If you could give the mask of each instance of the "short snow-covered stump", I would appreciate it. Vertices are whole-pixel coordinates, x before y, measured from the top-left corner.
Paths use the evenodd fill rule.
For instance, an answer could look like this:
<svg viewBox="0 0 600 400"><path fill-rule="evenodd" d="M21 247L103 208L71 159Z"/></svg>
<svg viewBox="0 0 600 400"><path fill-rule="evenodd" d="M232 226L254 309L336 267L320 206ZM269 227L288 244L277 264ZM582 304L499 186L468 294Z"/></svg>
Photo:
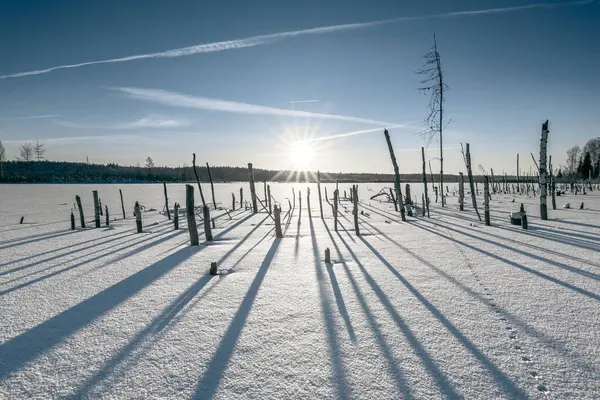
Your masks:
<svg viewBox="0 0 600 400"><path fill-rule="evenodd" d="M521 225L521 220L522 216L521 212L514 212L510 214L510 221L512 225Z"/></svg>

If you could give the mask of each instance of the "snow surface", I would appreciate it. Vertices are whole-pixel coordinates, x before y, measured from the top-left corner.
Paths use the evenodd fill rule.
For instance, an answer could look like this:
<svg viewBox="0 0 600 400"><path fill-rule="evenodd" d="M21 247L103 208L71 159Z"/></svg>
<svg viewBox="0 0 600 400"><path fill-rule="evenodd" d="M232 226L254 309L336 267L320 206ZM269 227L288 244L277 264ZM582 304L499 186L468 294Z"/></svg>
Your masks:
<svg viewBox="0 0 600 400"><path fill-rule="evenodd" d="M311 191L312 216L308 216L304 186L302 207L285 216L284 239L275 239L273 222L267 214L238 210L218 219L214 242L190 248L184 217L179 232L159 212L144 213L144 233L137 235L130 210L133 186L124 186L129 218L123 221L113 195L103 195L116 219L109 227L69 230L68 214L75 195L84 185L65 185L63 192L47 185L4 185L0 201L0 398L58 398L337 399L427 399L450 398L487 399L597 399L600 392L600 192L557 198L559 208L567 201L575 208L549 210L550 221L540 221L537 197L493 195L491 228L483 225L469 207L463 212L457 211L457 197L450 197L447 209L434 204L430 219L415 215L403 224L391 205L368 200L372 193L361 186L360 238L354 234L350 202L342 202L339 232L334 232L331 208L324 203L325 220L320 219L316 188ZM508 214L524 202L531 228L527 231L509 224ZM154 185L157 195L144 200L160 210L162 187ZM28 224L19 225L16 217L33 204ZM183 186L170 187L170 195L183 204ZM214 278L207 273L211 262L217 260L221 275ZM331 249L332 264L324 264L325 248ZM288 210L283 191L273 194ZM134 190L140 200L145 192Z"/></svg>

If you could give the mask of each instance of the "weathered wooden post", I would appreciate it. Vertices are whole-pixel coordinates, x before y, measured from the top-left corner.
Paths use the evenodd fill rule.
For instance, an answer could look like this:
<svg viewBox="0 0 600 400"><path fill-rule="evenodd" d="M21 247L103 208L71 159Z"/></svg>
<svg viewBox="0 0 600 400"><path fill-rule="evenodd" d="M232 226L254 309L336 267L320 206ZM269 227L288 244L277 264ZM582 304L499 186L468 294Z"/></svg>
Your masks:
<svg viewBox="0 0 600 400"><path fill-rule="evenodd" d="M292 208L295 209L296 196L295 195L295 190L292 186L292 199L293 205L292 203Z"/></svg>
<svg viewBox="0 0 600 400"><path fill-rule="evenodd" d="M136 201L134 208L135 217L136 223L137 233L142 233L142 218L140 206L138 201Z"/></svg>
<svg viewBox="0 0 600 400"><path fill-rule="evenodd" d="M405 204L408 205L412 205L412 201L410 189L410 185L411 184L407 183L405 185L405 191L406 199Z"/></svg>
<svg viewBox="0 0 600 400"><path fill-rule="evenodd" d="M231 193L232 197L232 211L236 211L235 210L236 205L235 196L233 192Z"/></svg>
<svg viewBox="0 0 600 400"><path fill-rule="evenodd" d="M317 179L318 197L319 201L320 213L321 219L324 219L323 212L322 200L321 191L320 172L321 171L317 171Z"/></svg>
<svg viewBox="0 0 600 400"><path fill-rule="evenodd" d="M550 186L551 194L552 206L553 210L556 210L556 186L555 179L553 173L551 154L549 157L549 163L550 179L551 183Z"/></svg>
<svg viewBox="0 0 600 400"><path fill-rule="evenodd" d="M264 196L264 206L265 210L269 212L270 213L269 209L268 211L267 208L268 203L267 186L266 181L263 182Z"/></svg>
<svg viewBox="0 0 600 400"><path fill-rule="evenodd" d="M331 264L330 251L329 247L328 249L327 247L325 250L325 263L327 264Z"/></svg>
<svg viewBox="0 0 600 400"><path fill-rule="evenodd" d="M122 191L123 190L119 189L120 198L122 209L122 210L123 219L126 219L126 216L124 204Z"/></svg>
<svg viewBox="0 0 600 400"><path fill-rule="evenodd" d="M171 220L171 217L170 212L168 199L166 182L163 182L164 195L165 199L165 206L168 218L168 220Z"/></svg>
<svg viewBox="0 0 600 400"><path fill-rule="evenodd" d="M98 193L95 189L93 192L94 209L95 221L95 226L96 228L100 228L100 208L98 198Z"/></svg>
<svg viewBox="0 0 600 400"><path fill-rule="evenodd" d="M390 156L393 165L395 177L395 187L397 195L397 199L400 210L401 216L402 221L406 221L405 210L400 183L400 177L399 170L395 155L393 149L389 133L386 128L384 131L384 135L387 143Z"/></svg>
<svg viewBox="0 0 600 400"><path fill-rule="evenodd" d="M336 189L334 192L333 212L334 216L334 230L337 231L338 229L338 203L339 191Z"/></svg>
<svg viewBox="0 0 600 400"><path fill-rule="evenodd" d="M243 205L243 188L240 188L240 209Z"/></svg>
<svg viewBox="0 0 600 400"><path fill-rule="evenodd" d="M477 214L479 220L481 221L481 217L477 207L477 204L474 184L471 163L470 148L470 144L466 142L466 151L465 160L467 168L468 175L470 187L473 206Z"/></svg>
<svg viewBox="0 0 600 400"><path fill-rule="evenodd" d="M427 184L426 169L426 165L424 147L421 148L422 158L422 170L424 189L425 205L427 208L427 213L428 217L430 216L429 209L429 204L428 189Z"/></svg>
<svg viewBox="0 0 600 400"><path fill-rule="evenodd" d="M218 275L217 262L211 262L211 265L209 270L209 274L212 276L214 276Z"/></svg>
<svg viewBox="0 0 600 400"><path fill-rule="evenodd" d="M355 185L352 190L353 196L352 194L353 200L353 212L355 231L357 236L360 236L359 223L358 201L358 190L357 185Z"/></svg>
<svg viewBox="0 0 600 400"><path fill-rule="evenodd" d="M459 172L460 179L459 184L459 209L460 211L464 211L464 174L461 172Z"/></svg>
<svg viewBox="0 0 600 400"><path fill-rule="evenodd" d="M491 225L490 216L490 207L489 203L490 199L489 186L489 179L487 175L485 175L484 178L485 179L484 184L484 215L485 223L486 227Z"/></svg>
<svg viewBox="0 0 600 400"><path fill-rule="evenodd" d="M299 191L298 200L299 204L298 202L299 206L298 205L299 209L300 213L302 209L301 204L301 191Z"/></svg>
<svg viewBox="0 0 600 400"><path fill-rule="evenodd" d="M329 203L327 188L328 187L324 187L325 198L327 203Z"/></svg>
<svg viewBox="0 0 600 400"><path fill-rule="evenodd" d="M249 177L251 196L253 211L254 214L258 213L258 210L256 197L255 184L254 179L253 168L252 163L248 163Z"/></svg>
<svg viewBox="0 0 600 400"><path fill-rule="evenodd" d="M81 199L79 195L76 195L76 201L79 212L80 220L81 227L84 228L86 227L85 223L84 214L81 202Z"/></svg>
<svg viewBox="0 0 600 400"><path fill-rule="evenodd" d="M278 206L276 204L273 210L274 214L275 225L276 237L279 238L283 238L283 235L281 225L281 208Z"/></svg>
<svg viewBox="0 0 600 400"><path fill-rule="evenodd" d="M193 155L193 168L196 179L200 194L203 206L205 206L206 205L201 186L200 180L197 172L196 165L196 156L194 152Z"/></svg>
<svg viewBox="0 0 600 400"><path fill-rule="evenodd" d="M103 209L101 201L101 198L98 198L99 209L101 217L103 214Z"/></svg>
<svg viewBox="0 0 600 400"><path fill-rule="evenodd" d="M190 236L191 246L195 246L199 245L199 240L197 228L195 219L194 198L194 191L192 185L186 185L186 209L188 228Z"/></svg>
<svg viewBox="0 0 600 400"><path fill-rule="evenodd" d="M75 230L76 229L75 222L75 217L72 211L71 212L70 216L71 226L71 230Z"/></svg>
<svg viewBox="0 0 600 400"><path fill-rule="evenodd" d="M491 182L492 188L491 193L496 194L496 187L495 182L493 169L491 168L490 167L491 175Z"/></svg>
<svg viewBox="0 0 600 400"><path fill-rule="evenodd" d="M178 230L179 228L179 207L180 207L178 203L175 203L174 206L174 214L173 218L174 224L174 230Z"/></svg>
<svg viewBox="0 0 600 400"><path fill-rule="evenodd" d="M270 185L267 185L267 190L268 202L269 214L272 214L272 202L270 189Z"/></svg>
<svg viewBox="0 0 600 400"><path fill-rule="evenodd" d="M438 201L438 187L436 186L434 186L435 199L436 204Z"/></svg>
<svg viewBox="0 0 600 400"><path fill-rule="evenodd" d="M426 211L425 196L426 195L422 194L422 216L425 216Z"/></svg>
<svg viewBox="0 0 600 400"><path fill-rule="evenodd" d="M548 132L549 134L548 126L549 122L547 119L546 122L542 124L542 129L540 145L539 175L540 195L540 216L541 220L548 220L547 205L547 164L546 166L547 158L547 148Z"/></svg>
<svg viewBox="0 0 600 400"><path fill-rule="evenodd" d="M109 213L108 206L105 205L105 210L106 226L109 226Z"/></svg>
<svg viewBox="0 0 600 400"><path fill-rule="evenodd" d="M521 221L522 229L528 229L528 224L527 215L524 209L524 205L525 204L521 203L520 210L521 217Z"/></svg>
<svg viewBox="0 0 600 400"><path fill-rule="evenodd" d="M310 199L310 189L311 188L307 187L307 209L309 218L311 218L311 214Z"/></svg>
<svg viewBox="0 0 600 400"><path fill-rule="evenodd" d="M205 235L205 239L208 241L212 241L213 239L211 227L211 225L210 210L208 206L203 206L203 219Z"/></svg>
<svg viewBox="0 0 600 400"><path fill-rule="evenodd" d="M207 170L209 178L211 189L212 198L213 204L215 211L217 208L217 207L215 199L214 185L210 167L208 162L206 162Z"/></svg>

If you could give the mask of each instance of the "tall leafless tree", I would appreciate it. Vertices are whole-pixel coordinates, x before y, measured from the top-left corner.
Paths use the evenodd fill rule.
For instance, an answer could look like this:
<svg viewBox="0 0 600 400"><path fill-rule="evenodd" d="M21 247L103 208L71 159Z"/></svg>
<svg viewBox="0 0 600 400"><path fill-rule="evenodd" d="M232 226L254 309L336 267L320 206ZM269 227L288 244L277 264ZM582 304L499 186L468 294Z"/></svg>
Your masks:
<svg viewBox="0 0 600 400"><path fill-rule="evenodd" d="M19 147L19 155L18 160L28 162L33 160L34 152L34 146L30 143L26 143Z"/></svg>
<svg viewBox="0 0 600 400"><path fill-rule="evenodd" d="M431 49L424 55L425 63L416 73L424 77L421 81L422 86L419 91L430 96L429 106L430 110L429 114L425 120L427 126L422 135L430 143L434 138L439 137L440 153L440 187L442 206L446 204L443 189L443 131L445 127L443 123L443 105L445 101L444 92L450 88L444 83L443 72L441 64L441 58L437 46L436 37L434 33L434 43Z"/></svg>
<svg viewBox="0 0 600 400"><path fill-rule="evenodd" d="M0 140L0 179L3 179L4 176L3 171L3 163L7 161L5 148Z"/></svg>
<svg viewBox="0 0 600 400"><path fill-rule="evenodd" d="M39 142L37 139L35 145L33 145L33 151L37 160L37 161L41 161L44 159L44 155L46 150L44 144Z"/></svg>

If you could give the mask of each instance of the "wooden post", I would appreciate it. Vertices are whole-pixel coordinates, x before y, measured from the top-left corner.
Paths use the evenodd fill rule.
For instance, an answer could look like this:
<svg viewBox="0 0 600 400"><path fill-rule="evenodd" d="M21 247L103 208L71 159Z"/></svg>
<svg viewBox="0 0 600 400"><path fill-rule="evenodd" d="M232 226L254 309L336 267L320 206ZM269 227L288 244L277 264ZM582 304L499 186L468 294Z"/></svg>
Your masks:
<svg viewBox="0 0 600 400"><path fill-rule="evenodd" d="M292 205L292 209L295 209L296 196L295 195L295 190L292 186L292 200L293 204Z"/></svg>
<svg viewBox="0 0 600 400"><path fill-rule="evenodd" d="M254 214L258 213L257 201L256 199L255 184L254 179L253 168L252 163L248 163L249 177L251 196L252 205Z"/></svg>
<svg viewBox="0 0 600 400"><path fill-rule="evenodd" d="M283 238L283 235L281 225L281 209L279 206L275 205L274 210L273 208L275 224L276 236L278 238Z"/></svg>
<svg viewBox="0 0 600 400"><path fill-rule="evenodd" d="M168 218L168 220L171 220L171 218L169 206L167 191L166 183L164 181L163 183L164 194L165 200L165 206Z"/></svg>
<svg viewBox="0 0 600 400"><path fill-rule="evenodd" d="M208 242L213 240L211 225L210 210L208 206L203 206L203 214L204 224L205 238Z"/></svg>
<svg viewBox="0 0 600 400"><path fill-rule="evenodd" d="M174 225L174 230L178 230L179 228L179 205L180 204L176 203L174 205L174 213L173 217Z"/></svg>
<svg viewBox="0 0 600 400"><path fill-rule="evenodd" d="M307 209L309 218L311 218L311 214L310 199L310 189L311 188L307 187Z"/></svg>
<svg viewBox="0 0 600 400"><path fill-rule="evenodd" d="M434 186L435 197L435 201L437 204L438 200L438 187L436 186Z"/></svg>
<svg viewBox="0 0 600 400"><path fill-rule="evenodd" d="M517 172L516 170L517 178L517 193L521 193L520 183L519 168L519 154L517 154Z"/></svg>
<svg viewBox="0 0 600 400"><path fill-rule="evenodd" d="M495 184L494 173L492 168L490 168L491 174L491 181L492 189L491 193L496 194L496 188Z"/></svg>
<svg viewBox="0 0 600 400"><path fill-rule="evenodd" d="M322 203L321 189L320 180L320 171L317 171L317 179L318 197L319 201L320 213L321 219L324 219Z"/></svg>
<svg viewBox="0 0 600 400"><path fill-rule="evenodd" d="M395 187L397 195L397 199L400 210L401 216L402 221L406 221L405 210L400 183L400 177L399 170L395 155L393 149L389 133L386 128L384 131L384 135L387 143L390 156L393 165L395 177Z"/></svg>
<svg viewBox="0 0 600 400"><path fill-rule="evenodd" d="M424 147L421 148L422 158L422 173L423 177L424 191L425 205L427 209L427 213L428 217L430 216L429 209L429 204L428 189L427 185L426 168L425 156Z"/></svg>
<svg viewBox="0 0 600 400"><path fill-rule="evenodd" d="M98 201L100 213L101 217L103 214L103 209L101 201L101 198L98 198Z"/></svg>
<svg viewBox="0 0 600 400"><path fill-rule="evenodd" d="M109 226L109 213L108 206L105 205L105 214L106 222L106 226Z"/></svg>
<svg viewBox="0 0 600 400"><path fill-rule="evenodd" d="M200 180L197 171L195 161L196 163L196 156L194 152L193 154L193 168L196 179L200 194L203 206L205 206L206 205L202 190Z"/></svg>
<svg viewBox="0 0 600 400"><path fill-rule="evenodd" d="M354 185L352 190L353 206L353 211L354 221L355 231L357 236L360 236L359 223L358 202L358 185Z"/></svg>
<svg viewBox="0 0 600 400"><path fill-rule="evenodd" d="M199 245L199 240L197 228L195 219L194 200L194 191L192 185L186 185L186 210L188 227L190 238L191 246L195 246Z"/></svg>
<svg viewBox="0 0 600 400"><path fill-rule="evenodd" d="M218 275L217 262L211 262L211 265L209 270L209 274L213 276L214 276Z"/></svg>
<svg viewBox="0 0 600 400"><path fill-rule="evenodd" d="M522 229L528 229L528 221L526 212L525 212L523 203L521 203L520 210L521 217L521 221Z"/></svg>
<svg viewBox="0 0 600 400"><path fill-rule="evenodd" d="M325 250L325 263L327 264L331 264L330 251L329 247L328 249L327 247Z"/></svg>
<svg viewBox="0 0 600 400"><path fill-rule="evenodd" d="M302 209L301 204L301 191L299 191L298 199L299 211L301 212Z"/></svg>
<svg viewBox="0 0 600 400"><path fill-rule="evenodd" d="M71 230L75 230L76 229L75 222L75 217L72 211L71 212L70 216L71 226Z"/></svg>
<svg viewBox="0 0 600 400"><path fill-rule="evenodd" d="M405 185L405 193L406 199L405 204L408 205L412 205L412 200L410 190L410 185L411 184L407 183Z"/></svg>
<svg viewBox="0 0 600 400"><path fill-rule="evenodd" d="M542 129L540 145L539 175L540 195L540 216L541 220L548 220L547 205L547 164L546 166L547 158L547 143L549 130L548 129L548 125L549 121L547 119L546 122L542 124Z"/></svg>
<svg viewBox="0 0 600 400"><path fill-rule="evenodd" d="M267 186L266 181L263 182L264 198L264 206L267 212L268 211L270 214L270 210L267 210L268 200L267 190Z"/></svg>
<svg viewBox="0 0 600 400"><path fill-rule="evenodd" d="M426 211L425 196L426 195L422 194L422 216L425 216Z"/></svg>
<svg viewBox="0 0 600 400"><path fill-rule="evenodd" d="M136 223L137 233L142 233L142 218L140 206L138 201L136 201L134 208L135 217Z"/></svg>
<svg viewBox="0 0 600 400"><path fill-rule="evenodd" d="M98 193L95 189L93 192L94 209L95 221L95 226L96 228L100 228L100 209L98 197Z"/></svg>
<svg viewBox="0 0 600 400"><path fill-rule="evenodd" d="M461 172L459 172L460 179L459 184L459 209L460 211L464 211L464 174Z"/></svg>
<svg viewBox="0 0 600 400"><path fill-rule="evenodd" d="M553 210L556 210L556 186L555 179L553 173L551 154L549 157L549 162L550 178L551 182L550 186L551 194L552 206Z"/></svg>
<svg viewBox="0 0 600 400"><path fill-rule="evenodd" d="M470 187L473 206L477 214L479 220L481 221L481 217L478 210L477 205L475 190L474 184L471 164L470 149L470 144L466 142L466 151L465 160L467 165L467 169Z"/></svg>
<svg viewBox="0 0 600 400"><path fill-rule="evenodd" d="M327 203L329 203L327 188L328 187L324 187L325 198Z"/></svg>
<svg viewBox="0 0 600 400"><path fill-rule="evenodd" d="M124 204L122 191L123 190L119 189L120 198L121 202L122 210L123 219L126 219L126 216Z"/></svg>
<svg viewBox="0 0 600 400"><path fill-rule="evenodd" d="M268 202L269 214L273 213L272 212L272 202L270 189L270 185L267 185L267 190Z"/></svg>
<svg viewBox="0 0 600 400"><path fill-rule="evenodd" d="M240 188L240 209L243 205L243 188Z"/></svg>
<svg viewBox="0 0 600 400"><path fill-rule="evenodd" d="M79 195L76 195L76 201L79 212L81 227L84 228L86 227L85 223L84 214L81 202L81 199Z"/></svg>
<svg viewBox="0 0 600 400"><path fill-rule="evenodd" d="M206 162L207 170L209 178L211 189L212 198L213 204L215 211L217 208L217 204L216 206L214 187L213 180L210 167L208 162Z"/></svg>
<svg viewBox="0 0 600 400"><path fill-rule="evenodd" d="M396 213L398 210L398 205L396 201L396 199L393 191L391 187L390 190L390 196L394 205Z"/></svg>
<svg viewBox="0 0 600 400"><path fill-rule="evenodd" d="M487 175L485 175L484 178L485 179L484 184L484 215L485 223L486 227L491 225L490 216L490 208L489 204L490 198L489 183L489 179Z"/></svg>
<svg viewBox="0 0 600 400"><path fill-rule="evenodd" d="M338 229L338 204L339 190L336 189L334 192L333 215L334 213L334 230L337 231Z"/></svg>
<svg viewBox="0 0 600 400"><path fill-rule="evenodd" d="M232 211L235 211L236 204L235 197L234 193L232 191L231 195L232 193Z"/></svg>

